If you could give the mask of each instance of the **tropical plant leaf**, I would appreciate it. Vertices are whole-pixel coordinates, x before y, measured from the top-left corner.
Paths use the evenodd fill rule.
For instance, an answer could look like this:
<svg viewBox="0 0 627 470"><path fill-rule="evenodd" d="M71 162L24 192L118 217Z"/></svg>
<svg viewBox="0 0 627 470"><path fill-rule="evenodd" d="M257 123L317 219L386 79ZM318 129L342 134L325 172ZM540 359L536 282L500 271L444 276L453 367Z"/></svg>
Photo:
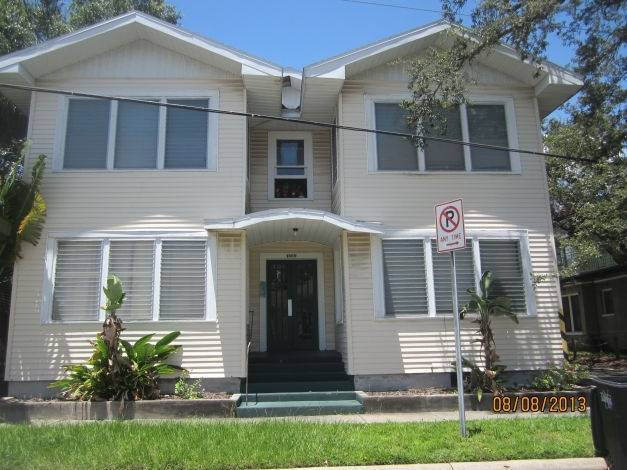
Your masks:
<svg viewBox="0 0 627 470"><path fill-rule="evenodd" d="M483 391L481 387L479 387L476 392L478 401L480 402L482 398L483 394Z"/></svg>
<svg viewBox="0 0 627 470"><path fill-rule="evenodd" d="M488 298L492 288L493 282L491 271L488 270L483 273L480 284L481 286L481 296L484 300Z"/></svg>
<svg viewBox="0 0 627 470"><path fill-rule="evenodd" d="M158 350L160 346L164 346L169 344L181 334L180 331L176 331L170 333L166 335L160 340L157 342L155 346Z"/></svg>
<svg viewBox="0 0 627 470"><path fill-rule="evenodd" d="M46 204L43 198L40 194L36 194L33 203L31 211L23 218L19 224L17 232L17 238L15 247L15 257L20 257L21 247L21 243L24 242L29 243L36 246L41 236L46 215Z"/></svg>
<svg viewBox="0 0 627 470"><path fill-rule="evenodd" d="M155 333L144 336L144 337L141 338L135 343L133 347L136 353L137 355L138 353L138 348L140 348L149 342L155 334Z"/></svg>
<svg viewBox="0 0 627 470"><path fill-rule="evenodd" d="M136 356L133 346L127 341L123 339L119 340L125 350L126 353L128 357L131 361L135 360Z"/></svg>

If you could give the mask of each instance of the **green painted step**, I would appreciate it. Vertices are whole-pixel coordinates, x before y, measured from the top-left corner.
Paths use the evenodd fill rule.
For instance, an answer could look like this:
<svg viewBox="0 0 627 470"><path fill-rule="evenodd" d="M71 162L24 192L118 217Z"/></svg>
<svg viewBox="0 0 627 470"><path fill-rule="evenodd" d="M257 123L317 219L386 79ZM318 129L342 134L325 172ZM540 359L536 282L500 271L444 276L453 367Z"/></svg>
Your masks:
<svg viewBox="0 0 627 470"><path fill-rule="evenodd" d="M342 371L340 372L279 372L249 373L249 383L295 382L313 382L336 381L346 380L346 373Z"/></svg>
<svg viewBox="0 0 627 470"><path fill-rule="evenodd" d="M345 373L345 365L341 362L318 362L314 363L249 363L249 374L268 373L286 373L290 372L294 373L313 372L336 372Z"/></svg>
<svg viewBox="0 0 627 470"><path fill-rule="evenodd" d="M290 392L339 391L351 391L355 389L351 380L343 380L341 381L311 382L275 382L253 383L249 383L248 388L249 394L254 393ZM245 382L242 381L241 393L245 393Z"/></svg>
<svg viewBox="0 0 627 470"><path fill-rule="evenodd" d="M305 416L344 414L356 414L363 413L363 407L359 396L354 392L310 392L306 393L283 393L249 394L247 405L245 396L241 396L235 415L240 418L255 417L272 417Z"/></svg>

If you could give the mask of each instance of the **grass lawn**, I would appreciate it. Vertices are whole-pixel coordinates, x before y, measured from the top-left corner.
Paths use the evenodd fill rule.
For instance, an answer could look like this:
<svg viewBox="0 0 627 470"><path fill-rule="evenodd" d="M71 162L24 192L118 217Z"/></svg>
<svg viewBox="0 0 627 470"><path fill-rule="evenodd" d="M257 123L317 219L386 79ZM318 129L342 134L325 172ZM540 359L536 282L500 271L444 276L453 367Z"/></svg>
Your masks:
<svg viewBox="0 0 627 470"><path fill-rule="evenodd" d="M336 423L326 424L297 421L229 422L109 422L45 425L11 424L0 426L0 467L14 469L230 469L355 465L396 464L525 459L593 457L593 449L589 417L543 417L532 419L506 419L471 421L466 424L470 436L464 441L459 434L459 425L457 421L439 422L361 424Z"/></svg>

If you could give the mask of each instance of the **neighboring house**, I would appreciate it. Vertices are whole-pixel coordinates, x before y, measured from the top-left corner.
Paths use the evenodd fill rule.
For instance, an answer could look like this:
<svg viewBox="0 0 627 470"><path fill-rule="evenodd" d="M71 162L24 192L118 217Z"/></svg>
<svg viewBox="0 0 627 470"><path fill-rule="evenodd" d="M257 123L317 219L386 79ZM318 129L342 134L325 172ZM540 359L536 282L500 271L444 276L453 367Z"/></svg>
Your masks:
<svg viewBox="0 0 627 470"><path fill-rule="evenodd" d="M521 324L500 317L492 321L499 355L509 371L525 374L562 358L558 312L560 302L558 281L545 281L534 291L531 274L555 272L556 262L543 157L434 142L422 152L401 138L261 119L4 89L4 94L29 116L28 137L34 140L26 167L41 153L49 155L42 190L49 209L41 244L27 248L15 271L6 375L11 395L47 394L46 385L61 376L63 363L85 361L104 316L102 286L109 272L120 276L129 299L120 311L129 338L180 330L183 350L174 358L213 391L237 391L245 374L248 325L252 321L251 350L306 356L306 351L337 351L356 389L369 390L450 385L454 347L449 257L435 251L434 204L463 197L468 248L457 253L459 303L467 301L466 287L476 288L482 271L492 270L495 280L494 296L509 295ZM387 65L395 59L412 57L445 39L448 22L437 22L305 67L302 73L274 64L134 11L0 59L0 81L50 88L156 100L384 130L406 131L398 101L409 96L403 64ZM548 63L536 78L536 68L519 60L512 49L502 46L470 70L478 83L470 87L475 112L463 108L449 117L451 137L541 152L540 120L577 92L583 82L569 71ZM462 331L464 356L479 358L474 325L465 320Z"/></svg>
<svg viewBox="0 0 627 470"><path fill-rule="evenodd" d="M566 337L570 350L611 350L617 352L627 350L627 272L627 266L618 264L605 252L602 256L577 268L576 274L562 280L561 287ZM571 251L561 250L560 265L565 266L572 264L573 256Z"/></svg>

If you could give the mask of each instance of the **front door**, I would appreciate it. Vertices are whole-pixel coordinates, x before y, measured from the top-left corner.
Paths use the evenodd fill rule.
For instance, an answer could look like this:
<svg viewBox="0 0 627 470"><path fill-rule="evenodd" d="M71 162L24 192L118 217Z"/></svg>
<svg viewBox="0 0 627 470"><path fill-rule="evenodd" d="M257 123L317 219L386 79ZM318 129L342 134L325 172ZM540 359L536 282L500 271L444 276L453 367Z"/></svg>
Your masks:
<svg viewBox="0 0 627 470"><path fill-rule="evenodd" d="M303 350L318 350L318 315L317 292L317 260L267 260L267 325L268 351Z"/></svg>

